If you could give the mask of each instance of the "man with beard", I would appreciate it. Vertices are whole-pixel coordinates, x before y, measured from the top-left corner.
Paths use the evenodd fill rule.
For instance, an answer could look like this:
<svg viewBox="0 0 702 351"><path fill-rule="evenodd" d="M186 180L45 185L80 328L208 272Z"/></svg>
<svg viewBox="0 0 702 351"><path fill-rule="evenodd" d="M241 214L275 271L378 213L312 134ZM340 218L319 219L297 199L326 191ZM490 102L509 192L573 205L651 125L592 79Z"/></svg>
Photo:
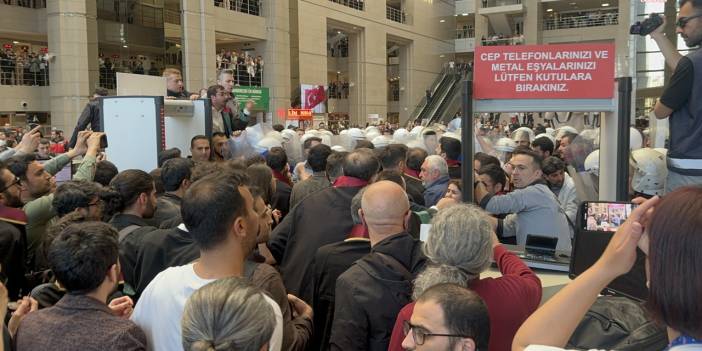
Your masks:
<svg viewBox="0 0 702 351"><path fill-rule="evenodd" d="M37 162L34 154L25 154L11 157L6 166L19 180L21 202L24 204L23 209L27 216L27 249L28 259L31 264L34 259L34 253L46 234L46 229L51 219L57 216L52 204L54 198L55 184L52 176L70 163L73 158L84 155L81 165L73 176L73 180L82 180L93 181L97 154L100 149L100 139L105 133L84 131L79 133L78 140L75 148L43 164Z"/></svg>
<svg viewBox="0 0 702 351"><path fill-rule="evenodd" d="M143 236L157 228L149 226L145 219L152 218L156 210L157 202L155 185L151 176L142 170L130 169L119 173L110 183L111 191L105 195L106 200L106 212L114 215L109 223L119 232L120 254L120 261L125 282L130 287L134 287L134 269ZM130 290L125 285L125 293Z"/></svg>
<svg viewBox="0 0 702 351"><path fill-rule="evenodd" d="M25 213L21 210L22 204L20 196L20 180L6 168L5 164L0 162L0 260L1 268L0 272L7 280L6 286L8 290L8 295L11 301L14 301L20 297L21 290L27 291L28 287L26 283L24 275L26 268L25 256L26 244L26 240L25 227L27 220Z"/></svg>
<svg viewBox="0 0 702 351"><path fill-rule="evenodd" d="M107 300L119 283L120 271L117 234L115 230L106 224L98 222L86 222L72 225L63 230L53 241L49 248L50 267L58 282L67 292L55 306L27 314L21 323L15 338L17 350L38 350L43 349L66 350L78 348L85 350L145 350L147 340L143 331L133 322L126 319L130 316L133 304L127 296L113 300L108 307Z"/></svg>
<svg viewBox="0 0 702 351"><path fill-rule="evenodd" d="M702 57L702 50L691 50L688 55L682 56L677 50L673 43L665 37L665 22L650 34L661 50L669 67L675 70L662 95L656 104L653 111L658 119L669 118L670 130L670 142L667 158L668 173L665 186L666 193L686 185L698 185L702 184L702 124ZM689 48L695 47L702 43L702 0L680 0L680 9L676 23L676 33L680 34Z"/></svg>
<svg viewBox="0 0 702 351"><path fill-rule="evenodd" d="M557 196L560 206L566 214L571 223L575 223L579 202L577 198L577 194L574 182L570 176L565 171L566 165L561 159L552 156L545 159L542 166L543 176L552 192Z"/></svg>

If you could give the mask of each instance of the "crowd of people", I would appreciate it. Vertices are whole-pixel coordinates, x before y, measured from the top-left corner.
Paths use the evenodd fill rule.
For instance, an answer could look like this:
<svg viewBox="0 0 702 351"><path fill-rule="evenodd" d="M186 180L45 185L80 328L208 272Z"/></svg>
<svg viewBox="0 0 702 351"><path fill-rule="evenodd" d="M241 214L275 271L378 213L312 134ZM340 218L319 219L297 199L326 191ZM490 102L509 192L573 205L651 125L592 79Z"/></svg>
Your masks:
<svg viewBox="0 0 702 351"><path fill-rule="evenodd" d="M587 339L596 350L615 335L625 335L620 346L628 350L702 350L702 311L697 300L702 293L702 215L702 187L696 161L699 143L689 142L702 128L691 124L699 108L698 100L678 101L666 93L653 110L660 119L673 113L668 149L651 149L645 131L630 130L630 201L638 206L630 210L613 205L584 212L604 230L617 222L618 227L592 265L550 297L545 298L541 279L513 249L535 233L555 242L559 251L571 250L580 204L599 183L587 178L599 174L599 128L543 125L541 116L519 114L505 122L500 115L456 118L446 125L372 125L329 131L323 123L305 130L278 124L270 126L252 114L253 101L247 101L242 110L232 93L234 74L229 69L218 72L216 83L197 95L185 90L179 70L166 69L167 99L195 99L205 96L212 101L212 134L192 136L189 150L161 149L154 170L119 169L103 155L98 102L88 103L67 149L51 156L39 128L3 135L18 142L0 153L0 317L3 321L1 350L379 350L557 351L569 347L573 336ZM602 290L637 266L641 266L648 299L625 310L623 300L610 300L612 316L593 311ZM648 330L616 322L638 311ZM700 30L684 35L687 44L700 44ZM472 199L463 187L466 173L474 178ZM75 169L70 180L53 177L70 165ZM683 2L681 16L693 17L693 2ZM474 140L462 140L462 128L475 128ZM696 67L700 60L695 52L681 62ZM473 143L475 155L463 155L462 143ZM83 130L87 120L94 131Z"/></svg>
<svg viewBox="0 0 702 351"><path fill-rule="evenodd" d="M223 49L216 55L216 63L219 70L230 70L234 72L235 85L252 86L261 86L264 66L264 60L260 55L255 57L249 55L245 52L227 51Z"/></svg>
<svg viewBox="0 0 702 351"><path fill-rule="evenodd" d="M49 85L49 55L34 52L23 49L17 51L12 48L6 48L0 52L0 85L17 85L40 86L45 86Z"/></svg>
<svg viewBox="0 0 702 351"><path fill-rule="evenodd" d="M569 146L577 142L572 129L546 130L536 137L526 125L507 133L494 127L499 142L491 146L491 132L477 134L481 151L474 155L475 199L463 198L460 125L404 128L392 124L344 129L335 134L322 126L308 131L276 124L271 131L255 120L235 126L222 125L210 136L193 136L188 158L178 149L161 150L155 170L119 169L103 158L100 147L101 132L78 131L74 147L62 153L47 153L38 128L13 137L20 141L0 154L0 225L3 274L7 280L0 290L0 311L5 312L8 300L17 302L3 337L16 350L85 348L91 350L421 350L553 350L539 344L562 347L602 287L631 268L637 247L650 253L651 271L652 314L686 340L699 336L699 324L668 313L686 303L664 293L698 276L695 228L702 202L702 190L682 187L661 200L652 193L641 193L640 206L625 218L607 250L594 266L541 307L542 287L539 277L505 244L522 244L529 233L552 233L561 249L569 250L573 233L569 224L579 204L570 172ZM207 93L220 117L230 100L231 72L223 71ZM77 157L83 157L72 178L56 184L53 175ZM671 224L683 236L684 244L668 245ZM500 274L496 279L480 277L494 261ZM666 271L683 269L674 280L660 278ZM420 225L432 224L426 237L420 240ZM680 263L667 262L669 255L681 256ZM700 292L688 284L690 299Z"/></svg>
<svg viewBox="0 0 702 351"><path fill-rule="evenodd" d="M34 9L42 8L46 8L46 0L3 0L4 5L13 5L30 8L36 8Z"/></svg>
<svg viewBox="0 0 702 351"><path fill-rule="evenodd" d="M578 12L563 14L556 14L551 18L544 19L544 29L549 30L589 27L595 26L612 25L618 24L618 10L607 11Z"/></svg>
<svg viewBox="0 0 702 351"><path fill-rule="evenodd" d="M113 62L113 58L108 57L100 56L98 58L100 86L109 89L116 89L116 72L156 76L161 75L161 71L156 62L152 61L148 62L149 69L145 69L145 60L137 57L132 57L128 60L117 61Z"/></svg>
<svg viewBox="0 0 702 351"><path fill-rule="evenodd" d="M338 81L333 81L329 82L328 89L329 94L328 98L335 99L348 99L350 86L348 81L340 81L336 80Z"/></svg>

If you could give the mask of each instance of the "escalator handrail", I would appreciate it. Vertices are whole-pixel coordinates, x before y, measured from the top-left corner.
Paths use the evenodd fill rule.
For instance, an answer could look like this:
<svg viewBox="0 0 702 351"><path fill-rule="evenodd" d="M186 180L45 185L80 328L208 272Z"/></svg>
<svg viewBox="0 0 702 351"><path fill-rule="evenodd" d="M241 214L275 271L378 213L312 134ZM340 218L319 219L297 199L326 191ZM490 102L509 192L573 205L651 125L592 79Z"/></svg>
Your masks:
<svg viewBox="0 0 702 351"><path fill-rule="evenodd" d="M431 85L430 88L433 96L444 80L448 73L448 66L444 66ZM413 112L410 116L410 120L415 120L421 115L423 110L427 107L427 100L425 95L419 103Z"/></svg>
<svg viewBox="0 0 702 351"><path fill-rule="evenodd" d="M460 81L460 76L452 74L445 80L449 83L444 85L441 89L436 92L435 98L433 98L429 107L423 111L421 115L422 119L434 120L435 114L438 110L441 105L446 98L451 92L457 81Z"/></svg>

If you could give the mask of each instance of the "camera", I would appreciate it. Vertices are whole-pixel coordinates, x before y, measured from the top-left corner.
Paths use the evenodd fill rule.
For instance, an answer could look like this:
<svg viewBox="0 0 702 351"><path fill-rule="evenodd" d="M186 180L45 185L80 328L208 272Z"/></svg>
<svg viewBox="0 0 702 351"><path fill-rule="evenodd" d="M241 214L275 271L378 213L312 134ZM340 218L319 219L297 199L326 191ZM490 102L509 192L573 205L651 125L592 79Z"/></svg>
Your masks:
<svg viewBox="0 0 702 351"><path fill-rule="evenodd" d="M647 18L642 21L637 22L630 27L630 34L635 35L645 36L649 34L663 24L663 18L658 14L653 13Z"/></svg>
<svg viewBox="0 0 702 351"><path fill-rule="evenodd" d="M20 103L20 107L24 109L27 109L28 107L28 102L26 101L21 101Z"/></svg>

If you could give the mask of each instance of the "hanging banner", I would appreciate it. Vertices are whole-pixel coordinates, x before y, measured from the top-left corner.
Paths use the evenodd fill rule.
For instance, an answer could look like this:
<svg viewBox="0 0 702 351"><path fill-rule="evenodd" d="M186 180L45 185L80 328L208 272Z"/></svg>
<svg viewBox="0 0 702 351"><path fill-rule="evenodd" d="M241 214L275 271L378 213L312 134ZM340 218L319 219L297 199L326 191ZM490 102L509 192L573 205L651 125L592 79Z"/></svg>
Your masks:
<svg viewBox="0 0 702 351"><path fill-rule="evenodd" d="M288 109L287 112L287 120L304 120L311 121L313 118L313 110L309 109Z"/></svg>
<svg viewBox="0 0 702 351"><path fill-rule="evenodd" d="M249 100L253 100L255 110L268 111L269 107L269 88L265 87L251 86L234 86L232 90L232 94L236 97L240 105L240 109L244 109L245 103Z"/></svg>
<svg viewBox="0 0 702 351"><path fill-rule="evenodd" d="M475 52L474 79L474 98L479 99L611 99L614 94L614 82L615 48L612 42L602 44L578 44L499 46L479 46Z"/></svg>

